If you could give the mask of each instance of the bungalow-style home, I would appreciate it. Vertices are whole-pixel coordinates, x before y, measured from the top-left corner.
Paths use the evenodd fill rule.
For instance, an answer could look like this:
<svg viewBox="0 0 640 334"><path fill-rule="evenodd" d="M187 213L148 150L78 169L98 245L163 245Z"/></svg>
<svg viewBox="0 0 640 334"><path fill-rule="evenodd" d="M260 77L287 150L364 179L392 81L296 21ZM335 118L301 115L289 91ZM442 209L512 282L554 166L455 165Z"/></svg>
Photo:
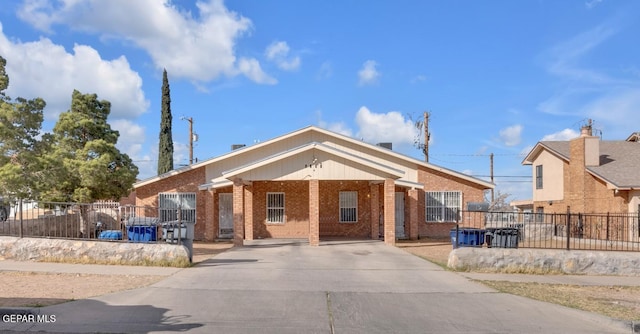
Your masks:
<svg viewBox="0 0 640 334"><path fill-rule="evenodd" d="M609 213L633 213L640 212L640 144L637 133L632 134L627 140L605 141L599 137L593 136L591 124L582 127L580 137L567 141L542 141L536 144L523 161L523 165L531 165L533 176L533 207L536 213L562 213L571 212L600 214Z"/></svg>
<svg viewBox="0 0 640 334"><path fill-rule="evenodd" d="M335 237L383 239L387 244L394 244L397 238L417 239L422 236L448 236L466 202L483 202L484 191L495 187L492 183L400 154L391 149L390 145L374 145L316 127L310 126L252 146L234 145L229 153L138 182L134 185L137 205L159 207L161 220L176 220L176 208L181 207L181 219L195 221L195 240L211 241L223 238L233 238L235 244L240 245L246 240L262 238L308 238L310 245L318 245L321 238Z"/></svg>

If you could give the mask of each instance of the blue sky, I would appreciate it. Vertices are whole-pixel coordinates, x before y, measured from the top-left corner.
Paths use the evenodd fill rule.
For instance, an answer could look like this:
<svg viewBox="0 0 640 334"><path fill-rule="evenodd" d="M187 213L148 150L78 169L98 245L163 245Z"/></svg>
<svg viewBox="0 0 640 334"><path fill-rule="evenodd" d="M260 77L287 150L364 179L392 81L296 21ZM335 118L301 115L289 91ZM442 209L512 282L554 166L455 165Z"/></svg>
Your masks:
<svg viewBox="0 0 640 334"><path fill-rule="evenodd" d="M68 110L73 88L113 102L110 123L121 135L118 147L131 156L140 169L140 178L152 177L156 172L162 69L166 67L170 80L176 166L188 163L188 123L179 117L192 117L198 138L193 153L199 161L226 153L232 144L255 144L312 124L372 143L392 142L396 151L421 159L421 152L412 145L417 133L411 122L421 118L424 111L430 111L430 163L484 178L490 174L489 154L493 153L497 190L512 195L511 199L531 198L530 168L520 165L524 157L539 140L565 140L577 136L579 128L590 118L606 140L621 140L640 128L640 2L631 0L533 1L352 1L242 0L238 1L192 0L30 0L4 2L0 10L0 54L8 60L9 96L42 97L47 101L45 131L51 131L59 113Z"/></svg>

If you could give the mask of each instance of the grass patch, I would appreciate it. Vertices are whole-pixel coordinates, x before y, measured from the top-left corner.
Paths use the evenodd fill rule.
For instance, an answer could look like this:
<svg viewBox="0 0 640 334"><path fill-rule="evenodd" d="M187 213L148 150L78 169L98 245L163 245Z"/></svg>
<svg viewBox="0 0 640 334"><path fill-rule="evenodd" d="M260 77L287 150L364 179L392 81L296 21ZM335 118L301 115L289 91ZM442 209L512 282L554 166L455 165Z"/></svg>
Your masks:
<svg viewBox="0 0 640 334"><path fill-rule="evenodd" d="M501 292L517 295L533 299L600 314L612 318L629 321L640 321L640 287L614 286L585 286L554 284L529 283L498 281L480 281L481 283Z"/></svg>

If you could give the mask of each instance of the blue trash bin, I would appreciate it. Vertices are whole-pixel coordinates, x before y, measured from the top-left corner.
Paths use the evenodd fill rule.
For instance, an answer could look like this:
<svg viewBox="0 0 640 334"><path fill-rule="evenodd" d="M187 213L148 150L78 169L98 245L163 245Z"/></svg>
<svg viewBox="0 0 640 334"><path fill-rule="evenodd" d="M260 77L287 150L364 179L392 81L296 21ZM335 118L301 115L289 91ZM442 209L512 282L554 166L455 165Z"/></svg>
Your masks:
<svg viewBox="0 0 640 334"><path fill-rule="evenodd" d="M457 229L452 229L450 232L451 241L454 248L461 247L480 247L484 244L485 230L474 228L461 228Z"/></svg>
<svg viewBox="0 0 640 334"><path fill-rule="evenodd" d="M107 240L122 240L122 231L118 230L106 230L99 233L98 239Z"/></svg>
<svg viewBox="0 0 640 334"><path fill-rule="evenodd" d="M138 242L148 242L157 240L157 229L155 225L150 226L144 225L133 225L127 227L127 236L129 241Z"/></svg>

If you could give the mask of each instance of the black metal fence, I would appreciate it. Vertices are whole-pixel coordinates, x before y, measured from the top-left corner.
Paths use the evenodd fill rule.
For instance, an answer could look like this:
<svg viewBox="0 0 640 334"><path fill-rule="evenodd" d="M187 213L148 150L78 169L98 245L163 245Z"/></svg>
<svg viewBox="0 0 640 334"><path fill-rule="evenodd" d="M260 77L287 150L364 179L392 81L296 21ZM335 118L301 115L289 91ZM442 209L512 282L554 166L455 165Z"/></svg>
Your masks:
<svg viewBox="0 0 640 334"><path fill-rule="evenodd" d="M0 221L0 234L5 236L54 238L132 242L165 242L181 244L183 240L188 237L186 225L179 221L161 221L158 214L163 211L157 207L121 205L117 202L101 202L88 204L76 203L46 202L18 202L5 207L5 211L9 211L5 218Z"/></svg>
<svg viewBox="0 0 640 334"><path fill-rule="evenodd" d="M459 229L480 229L486 231L490 231L510 229L517 230L517 247L528 248L578 250L627 251L640 251L640 213L622 214L590 214L574 213L552 214L504 212L475 212L465 211L460 213Z"/></svg>

